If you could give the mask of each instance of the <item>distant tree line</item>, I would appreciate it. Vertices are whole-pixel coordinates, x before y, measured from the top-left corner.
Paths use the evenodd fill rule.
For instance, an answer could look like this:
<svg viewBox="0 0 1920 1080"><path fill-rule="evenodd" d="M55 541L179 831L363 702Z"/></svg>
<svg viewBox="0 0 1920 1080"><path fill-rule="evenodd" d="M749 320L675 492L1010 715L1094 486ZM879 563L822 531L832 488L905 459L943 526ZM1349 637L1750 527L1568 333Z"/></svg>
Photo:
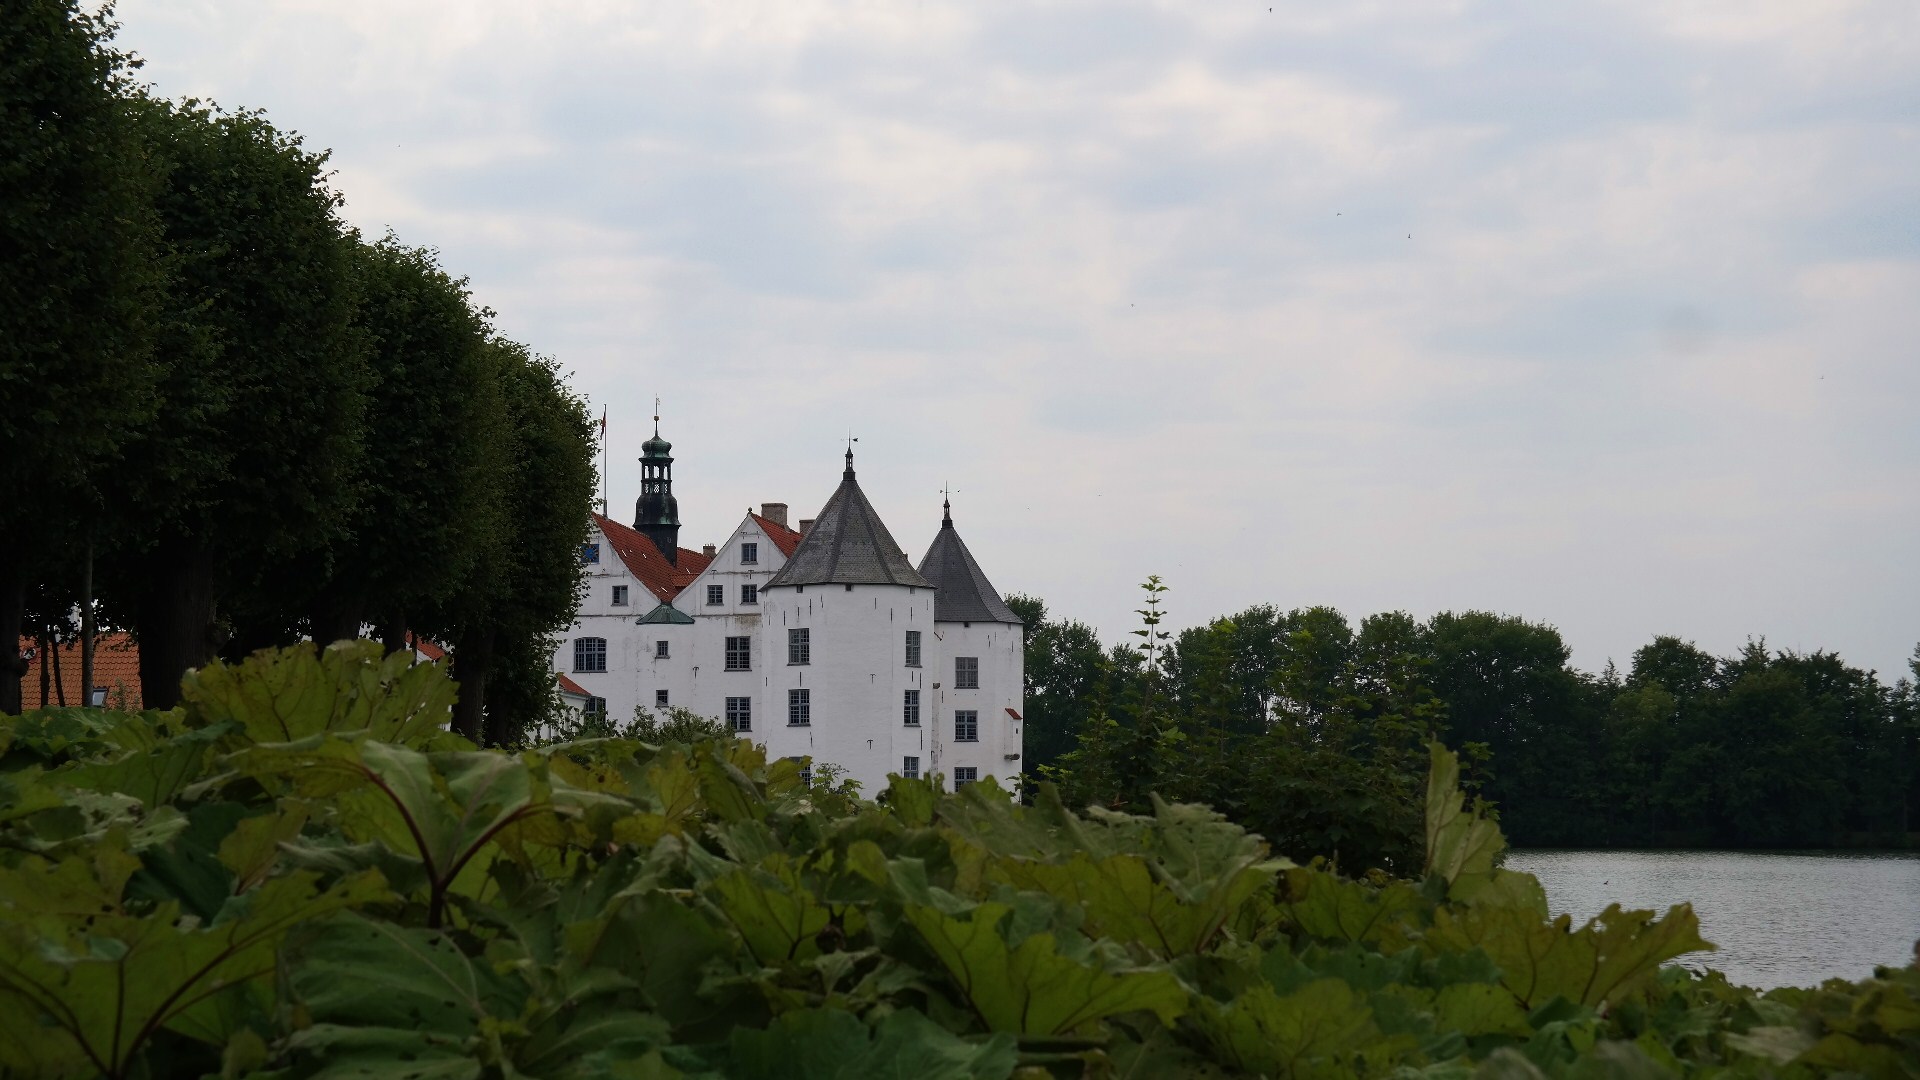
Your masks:
<svg viewBox="0 0 1920 1080"><path fill-rule="evenodd" d="M1472 787L1497 808L1504 828L1517 845L1588 847L1806 847L1913 844L1920 829L1920 648L1908 673L1891 685L1829 653L1779 652L1755 642L1733 657L1716 657L1676 638L1661 637L1636 652L1628 672L1583 673L1569 665L1569 650L1553 626L1486 612L1444 613L1422 622L1398 611L1372 615L1356 626L1325 606L1284 612L1265 604L1180 633L1150 665L1143 647L1105 647L1086 624L1049 617L1042 600L1014 595L1008 601L1027 623L1025 762L1030 777L1055 779L1075 802L1139 809L1150 797L1204 802L1274 841L1279 850L1327 855L1354 871L1376 866L1401 872L1417 863L1423 740L1434 734L1464 751Z"/></svg>
<svg viewBox="0 0 1920 1080"><path fill-rule="evenodd" d="M503 743L551 702L550 635L572 617L581 581L579 558L595 484L591 419L553 362L504 337L432 251L364 237L343 222L324 154L254 112L156 98L132 76L138 63L111 45L113 25L70 0L19 0L0 8L0 566L0 628L49 642L92 634L96 617L133 630L141 648L141 693L151 708L175 703L181 673L214 657L300 640L352 637L370 623L395 650L409 630L451 645L462 692L455 723L473 738ZM22 659L10 641L0 652L0 712L18 712Z"/></svg>

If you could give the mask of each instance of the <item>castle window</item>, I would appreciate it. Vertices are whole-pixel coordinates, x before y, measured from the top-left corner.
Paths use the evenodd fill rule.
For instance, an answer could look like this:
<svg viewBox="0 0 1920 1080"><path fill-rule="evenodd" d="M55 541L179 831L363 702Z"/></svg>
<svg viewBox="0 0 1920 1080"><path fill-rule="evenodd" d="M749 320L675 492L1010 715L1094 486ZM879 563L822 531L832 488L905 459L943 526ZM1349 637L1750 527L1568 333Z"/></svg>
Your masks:
<svg viewBox="0 0 1920 1080"><path fill-rule="evenodd" d="M801 785L810 787L812 780L812 774L809 761L804 758L790 758L800 764L799 781Z"/></svg>
<svg viewBox="0 0 1920 1080"><path fill-rule="evenodd" d="M918 726L920 722L920 691L916 689L908 689L904 691L903 716L903 724L907 726Z"/></svg>
<svg viewBox="0 0 1920 1080"><path fill-rule="evenodd" d="M669 641L665 640L656 640L655 659L661 659L669 658Z"/></svg>
<svg viewBox="0 0 1920 1080"><path fill-rule="evenodd" d="M954 684L956 689L979 689L979 662L977 657L955 657L955 677Z"/></svg>
<svg viewBox="0 0 1920 1080"><path fill-rule="evenodd" d="M725 717L729 730L736 733L746 733L752 731L752 699L748 697L726 697L725 702Z"/></svg>
<svg viewBox="0 0 1920 1080"><path fill-rule="evenodd" d="M596 543L587 543L582 545L581 560L583 564L598 564L600 560L600 545Z"/></svg>
<svg viewBox="0 0 1920 1080"><path fill-rule="evenodd" d="M744 671L751 670L751 638L747 636L730 636L725 638L724 671Z"/></svg>
<svg viewBox="0 0 1920 1080"><path fill-rule="evenodd" d="M810 628L805 628L789 629L789 665L810 665Z"/></svg>
<svg viewBox="0 0 1920 1080"><path fill-rule="evenodd" d="M905 666L912 667L921 667L921 632L916 630L905 631Z"/></svg>
<svg viewBox="0 0 1920 1080"><path fill-rule="evenodd" d="M754 584L743 584L741 587L740 600L741 605L756 605L758 601L758 586Z"/></svg>
<svg viewBox="0 0 1920 1080"><path fill-rule="evenodd" d="M596 637L584 637L574 640L574 654L573 671L587 673L605 672L607 668L607 639Z"/></svg>
<svg viewBox="0 0 1920 1080"><path fill-rule="evenodd" d="M919 758L915 756L905 756L903 760L902 777L906 779L918 779L920 775L919 768Z"/></svg>
<svg viewBox="0 0 1920 1080"><path fill-rule="evenodd" d="M953 784L956 791L966 785L977 782L978 778L978 767L955 767L953 778Z"/></svg>
<svg viewBox="0 0 1920 1080"><path fill-rule="evenodd" d="M978 713L974 710L959 710L955 712L954 729L954 742L978 742Z"/></svg>
<svg viewBox="0 0 1920 1080"><path fill-rule="evenodd" d="M707 605L719 605L724 604L724 586L720 584L709 584L707 588Z"/></svg>
<svg viewBox="0 0 1920 1080"><path fill-rule="evenodd" d="M661 688L656 690L656 708L667 708L669 705L669 689Z"/></svg>
<svg viewBox="0 0 1920 1080"><path fill-rule="evenodd" d="M612 597L611 602L613 606L628 606L629 587L625 585L613 585L611 589Z"/></svg>
<svg viewBox="0 0 1920 1080"><path fill-rule="evenodd" d="M810 689L791 689L788 694L789 712L789 726L802 727L810 726Z"/></svg>
<svg viewBox="0 0 1920 1080"><path fill-rule="evenodd" d="M749 543L743 542L740 551L740 561L744 564L757 564L757 543Z"/></svg>

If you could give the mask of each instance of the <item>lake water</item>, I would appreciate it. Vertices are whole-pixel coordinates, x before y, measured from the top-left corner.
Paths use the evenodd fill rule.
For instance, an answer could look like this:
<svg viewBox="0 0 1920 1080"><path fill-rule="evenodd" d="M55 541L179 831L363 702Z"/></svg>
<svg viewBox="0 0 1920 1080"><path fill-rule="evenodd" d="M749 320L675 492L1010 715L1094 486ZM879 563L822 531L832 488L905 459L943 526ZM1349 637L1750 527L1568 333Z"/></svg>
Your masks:
<svg viewBox="0 0 1920 1080"><path fill-rule="evenodd" d="M1703 937L1719 947L1715 952L1682 957L1681 964L1719 969L1733 982L1756 987L1811 986L1831 977L1867 978L1875 965L1902 966L1912 959L1915 940L1920 938L1920 853L1782 852L1608 852L1525 849L1509 853L1505 866L1537 876L1555 913L1570 913L1578 924L1614 904L1663 912L1674 903L1691 902L1700 919Z"/></svg>

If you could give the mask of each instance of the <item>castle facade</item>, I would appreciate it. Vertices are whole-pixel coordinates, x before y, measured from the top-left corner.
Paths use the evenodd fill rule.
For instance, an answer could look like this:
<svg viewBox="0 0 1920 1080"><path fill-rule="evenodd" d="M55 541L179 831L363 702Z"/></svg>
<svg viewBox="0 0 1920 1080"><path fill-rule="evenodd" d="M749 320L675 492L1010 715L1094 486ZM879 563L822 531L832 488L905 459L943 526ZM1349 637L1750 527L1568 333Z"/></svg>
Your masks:
<svg viewBox="0 0 1920 1080"><path fill-rule="evenodd" d="M621 723L641 707L660 713L672 706L722 720L730 730L765 746L770 757L803 758L840 769L870 797L885 788L887 775L942 776L949 787L991 777L1005 783L1020 773L1024 700L1023 625L985 576L953 525L950 506L918 567L910 563L857 483L850 449L839 486L816 516L789 528L786 504L770 503L743 518L725 543L696 551L679 547L677 500L673 497L671 445L656 433L643 447L642 489L632 527L597 514L584 552L589 592L553 661L565 693Z"/></svg>

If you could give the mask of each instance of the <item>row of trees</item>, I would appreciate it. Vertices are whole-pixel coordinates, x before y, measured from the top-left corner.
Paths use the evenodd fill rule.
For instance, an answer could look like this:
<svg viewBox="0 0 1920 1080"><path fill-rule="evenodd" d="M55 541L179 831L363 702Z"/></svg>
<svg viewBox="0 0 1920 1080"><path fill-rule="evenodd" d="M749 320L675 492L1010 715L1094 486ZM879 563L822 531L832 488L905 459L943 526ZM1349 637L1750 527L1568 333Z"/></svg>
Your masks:
<svg viewBox="0 0 1920 1080"><path fill-rule="evenodd" d="M1813 846L1909 843L1920 826L1920 649L1910 676L1890 685L1828 653L1775 652L1756 642L1734 657L1718 657L1666 636L1635 652L1630 670L1586 674L1569 665L1569 650L1554 627L1485 612L1443 613L1423 622L1399 612L1372 615L1355 627L1334 609L1257 607L1158 642L1158 602L1148 603L1147 647L1104 648L1090 626L1049 617L1041 600L1015 596L1008 600L1027 622L1027 765L1065 786L1071 801L1142 807L1148 793L1210 804L1290 851L1332 855L1350 867L1403 870L1417 861L1423 740L1434 734L1465 750L1470 785L1495 805L1516 844L1539 846Z"/></svg>
<svg viewBox="0 0 1920 1080"><path fill-rule="evenodd" d="M132 78L137 63L111 45L112 25L69 0L21 0L0 10L0 453L0 626L47 638L91 633L94 612L134 630L141 646L141 692L149 707L173 704L182 672L213 657L297 640L349 638L370 623L397 649L409 629L452 644L463 689L457 723L470 736L504 742L551 698L547 636L572 616L580 583L579 554L595 484L591 419L553 362L504 337L431 251L362 236L342 221L326 158L256 112L156 99ZM0 712L18 711L21 658L11 646L0 652Z"/></svg>

